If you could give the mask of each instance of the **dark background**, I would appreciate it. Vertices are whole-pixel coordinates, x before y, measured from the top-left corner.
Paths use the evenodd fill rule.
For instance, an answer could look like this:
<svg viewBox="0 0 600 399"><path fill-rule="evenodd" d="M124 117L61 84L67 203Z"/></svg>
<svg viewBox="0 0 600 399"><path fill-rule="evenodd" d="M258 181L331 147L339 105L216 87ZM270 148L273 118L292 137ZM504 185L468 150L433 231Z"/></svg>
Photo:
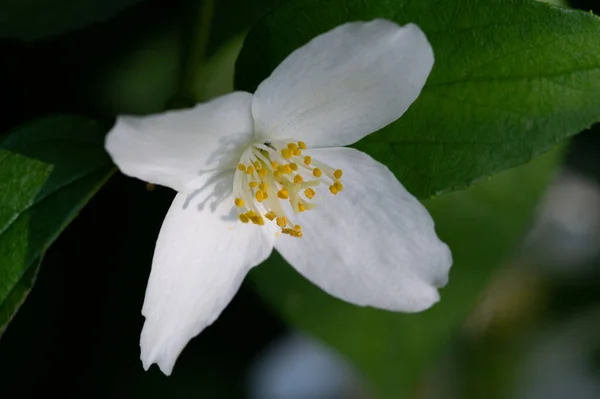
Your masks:
<svg viewBox="0 0 600 399"><path fill-rule="evenodd" d="M98 398L139 397L170 397L241 398L245 396L247 368L264 347L286 331L286 326L262 303L247 282L215 324L190 343L178 361L173 376L166 378L154 367L145 373L139 359L139 339L143 318L140 314L155 241L163 218L174 195L172 191L159 187L149 192L145 184L116 173L46 253L35 288L0 341L0 383L3 398L29 398L46 396ZM185 37L185 20L190 14L189 3L182 1L148 0L103 23L81 31L32 44L11 40L0 41L0 86L2 113L0 132L42 115L59 112L80 113L111 120L113 108L98 100L95 80L110 63L122 56L143 37L163 27L176 27L176 33ZM221 42L242 32L271 5L273 1L239 1L219 0L208 51L213 53ZM599 127L574 137L566 162L570 168L600 182ZM553 290L557 312L569 313L571 309L590 302L599 303L597 280L583 286L557 281ZM572 0L572 6L600 12L598 0Z"/></svg>

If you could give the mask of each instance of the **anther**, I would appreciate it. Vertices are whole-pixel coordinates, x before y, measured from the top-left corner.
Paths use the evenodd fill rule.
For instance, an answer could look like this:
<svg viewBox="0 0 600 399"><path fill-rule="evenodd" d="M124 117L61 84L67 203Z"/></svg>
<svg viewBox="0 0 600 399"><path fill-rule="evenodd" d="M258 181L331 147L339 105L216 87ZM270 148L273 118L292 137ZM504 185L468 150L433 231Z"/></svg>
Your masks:
<svg viewBox="0 0 600 399"><path fill-rule="evenodd" d="M307 198L311 199L316 195L316 191L315 190L311 188L308 188L304 190L304 193Z"/></svg>
<svg viewBox="0 0 600 399"><path fill-rule="evenodd" d="M336 171L335 169L334 176L336 179L340 179L341 178L343 173L341 169L337 169Z"/></svg>
<svg viewBox="0 0 600 399"><path fill-rule="evenodd" d="M287 189L284 187L277 193L277 197L284 200L289 198L289 194Z"/></svg>
<svg viewBox="0 0 600 399"><path fill-rule="evenodd" d="M277 225L283 228L287 225L287 220L285 216L280 216L282 217L277 217L276 221Z"/></svg>
<svg viewBox="0 0 600 399"><path fill-rule="evenodd" d="M248 223L250 219L249 218L246 214L240 214L239 217L240 221L244 223Z"/></svg>
<svg viewBox="0 0 600 399"><path fill-rule="evenodd" d="M262 202L264 198L263 196L263 192L262 191L258 191L255 193L255 197L258 202Z"/></svg>
<svg viewBox="0 0 600 399"><path fill-rule="evenodd" d="M316 177L320 177L322 176L322 172L319 168L315 168L313 171L313 175Z"/></svg>
<svg viewBox="0 0 600 399"><path fill-rule="evenodd" d="M287 159L291 158L292 154L292 153L289 148L284 148L286 149L281 150L281 154L283 158Z"/></svg>
<svg viewBox="0 0 600 399"><path fill-rule="evenodd" d="M298 169L298 165L295 163L290 163L289 166L290 167L292 171L296 171Z"/></svg>
<svg viewBox="0 0 600 399"><path fill-rule="evenodd" d="M252 181L249 183L249 187L252 188L256 188L259 184L255 181Z"/></svg>
<svg viewBox="0 0 600 399"><path fill-rule="evenodd" d="M305 205L303 203L299 202L298 205L298 212L304 212L306 209Z"/></svg>
<svg viewBox="0 0 600 399"><path fill-rule="evenodd" d="M239 165L238 163L237 169L244 172L246 171L246 166L244 164L240 163Z"/></svg>
<svg viewBox="0 0 600 399"><path fill-rule="evenodd" d="M244 201L240 198L235 198L234 202L237 207L243 207L244 205Z"/></svg>
<svg viewBox="0 0 600 399"><path fill-rule="evenodd" d="M266 214L265 213L265 217L271 221L272 221L276 218L276 214L272 211L271 211Z"/></svg>
<svg viewBox="0 0 600 399"><path fill-rule="evenodd" d="M312 158L309 156L305 156L304 158L304 162L306 166L309 166L311 164Z"/></svg>
<svg viewBox="0 0 600 399"><path fill-rule="evenodd" d="M298 143L298 147L303 150L307 148L305 143L303 141L299 141Z"/></svg>
<svg viewBox="0 0 600 399"><path fill-rule="evenodd" d="M294 177L294 183L298 184L303 182L303 179L301 175L297 174Z"/></svg>
<svg viewBox="0 0 600 399"><path fill-rule="evenodd" d="M246 172L249 176L250 175L254 173L254 168L252 166L248 166L246 170Z"/></svg>

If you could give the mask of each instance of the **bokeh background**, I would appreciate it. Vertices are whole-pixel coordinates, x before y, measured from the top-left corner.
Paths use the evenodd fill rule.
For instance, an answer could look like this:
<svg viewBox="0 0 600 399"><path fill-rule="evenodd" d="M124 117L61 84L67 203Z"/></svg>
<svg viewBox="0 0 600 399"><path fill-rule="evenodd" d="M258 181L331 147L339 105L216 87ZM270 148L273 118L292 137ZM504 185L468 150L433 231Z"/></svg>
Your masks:
<svg viewBox="0 0 600 399"><path fill-rule="evenodd" d="M457 194L429 205L443 234L461 236L466 245L457 251L473 251L468 272L454 270L449 283L464 288L464 294L448 293L450 305L425 312L424 321L452 313L454 303L467 311L452 331L435 341L435 322L421 323L408 333L369 313L318 314L320 294L288 281L291 271L281 271L279 262L256 269L218 321L190 343L168 379L154 367L145 373L139 360L139 335L143 321L140 313L155 240L174 192L115 174L46 253L34 290L0 340L0 398L35 398L45 396L93 398L148 398L355 399L379 398L451 399L455 398L574 399L600 399L600 126L594 126L545 158L492 180L475 194ZM184 22L198 13L198 2L150 0L125 4L119 14L91 27L29 43L10 39L0 40L0 88L3 111L0 126L2 132L33 118L54 113L81 113L110 121L116 113L152 113L169 106L174 93L182 90L178 78L190 33ZM278 2L274 0L221 0L216 2L207 53L209 58L193 87L183 88L205 100L232 89L234 61L248 27ZM600 13L600 4L594 0L573 0L567 5ZM394 344L428 348L397 359ZM474 232L484 230L499 240L480 243ZM505 211L518 205L527 210L516 214ZM368 354L390 352L388 360ZM494 245L510 248L497 255ZM381 342L382 329L390 339Z"/></svg>

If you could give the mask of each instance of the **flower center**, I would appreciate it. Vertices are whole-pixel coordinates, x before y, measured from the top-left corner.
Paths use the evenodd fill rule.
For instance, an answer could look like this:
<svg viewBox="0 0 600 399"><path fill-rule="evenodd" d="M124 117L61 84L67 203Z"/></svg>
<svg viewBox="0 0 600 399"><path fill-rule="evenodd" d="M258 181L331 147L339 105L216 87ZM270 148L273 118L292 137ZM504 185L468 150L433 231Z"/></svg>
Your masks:
<svg viewBox="0 0 600 399"><path fill-rule="evenodd" d="M234 202L238 210L240 221L244 223L252 222L257 225L264 225L266 219L277 224L281 229L281 233L296 237L302 237L302 230L300 225L295 225L288 220L285 208L296 213L312 210L316 205L312 202L318 194L315 188L323 184L329 187L329 192L334 195L343 190L343 186L340 181L342 174L342 170L333 168L307 155L302 155L307 146L302 142L269 141L262 143L255 143L244 152L235 174L234 181Z"/></svg>

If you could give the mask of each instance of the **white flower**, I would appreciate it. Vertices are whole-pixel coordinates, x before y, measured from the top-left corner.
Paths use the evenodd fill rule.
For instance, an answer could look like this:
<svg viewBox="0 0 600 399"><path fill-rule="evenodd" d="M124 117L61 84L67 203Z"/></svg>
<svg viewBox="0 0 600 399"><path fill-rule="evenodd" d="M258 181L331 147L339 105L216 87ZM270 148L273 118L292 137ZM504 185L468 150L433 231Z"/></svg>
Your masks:
<svg viewBox="0 0 600 399"><path fill-rule="evenodd" d="M399 26L387 20L347 23L319 36L289 55L253 93L235 92L189 109L145 117L120 117L107 137L106 148L123 173L152 183L170 187L179 192L165 218L157 243L142 313L146 318L141 337L141 356L145 369L155 362L167 376L187 342L215 320L235 294L248 271L266 259L274 248L302 275L332 295L358 305L408 312L424 310L440 299L436 288L444 285L452 262L449 248L436 237L432 219L424 207L406 191L385 166L353 148L343 148L398 119L420 94L433 64L433 52L423 32L415 25Z"/></svg>

